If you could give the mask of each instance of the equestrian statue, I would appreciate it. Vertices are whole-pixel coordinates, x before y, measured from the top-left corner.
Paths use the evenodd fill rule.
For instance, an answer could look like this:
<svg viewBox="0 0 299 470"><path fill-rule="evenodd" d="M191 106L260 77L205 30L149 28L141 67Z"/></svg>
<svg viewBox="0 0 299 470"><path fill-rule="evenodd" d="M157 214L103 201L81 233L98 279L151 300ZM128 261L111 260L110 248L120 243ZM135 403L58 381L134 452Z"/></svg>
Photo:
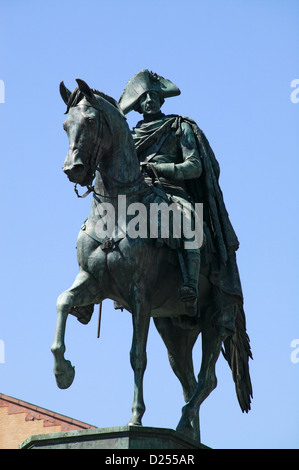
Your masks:
<svg viewBox="0 0 299 470"><path fill-rule="evenodd" d="M133 333L130 360L134 375L134 397L129 425L141 426L145 407L143 395L143 378L147 363L146 346L151 316L166 347L171 367L181 383L185 402L176 430L199 441L199 407L217 385L215 366L221 351L230 366L241 411L248 412L251 406L252 390L248 361L252 356L246 325L243 296L236 258L239 242L229 219L219 182L219 164L204 133L192 119L177 115L164 115L160 109L166 99L180 94L179 88L170 81L144 68L130 79L118 101L96 89L91 89L82 79L76 79L78 85L71 93L61 81L60 92L66 107L67 117L63 124L70 143L63 169L79 197L92 196L90 212L79 233L77 243L78 274L70 288L61 294L57 301L57 322L54 342L51 349L54 356L54 371L58 387L68 389L74 378L74 366L64 357L66 320L71 313L83 324L88 323L93 313L95 304L101 304L104 299L113 299L115 308L126 309L132 315ZM199 375L195 376L192 357L193 347L201 332L202 338L202 354ZM124 116L133 109L144 116L131 131ZM156 228L151 225L153 218L150 208L173 208L166 219L160 215L155 218ZM86 192L80 196L78 186L86 187ZM202 208L198 225L198 207Z"/></svg>

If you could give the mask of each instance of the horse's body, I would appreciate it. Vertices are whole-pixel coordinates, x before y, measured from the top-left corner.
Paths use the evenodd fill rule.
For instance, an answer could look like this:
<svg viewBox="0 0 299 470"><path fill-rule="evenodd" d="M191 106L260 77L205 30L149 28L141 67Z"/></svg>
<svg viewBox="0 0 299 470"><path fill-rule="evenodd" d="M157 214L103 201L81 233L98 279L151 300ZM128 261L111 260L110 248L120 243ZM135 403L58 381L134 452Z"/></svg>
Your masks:
<svg viewBox="0 0 299 470"><path fill-rule="evenodd" d="M78 80L79 90L71 95L65 87L61 88L62 96L68 105L69 115L64 125L68 133L71 146L63 168L70 180L83 186L90 184L95 174L93 199L90 213L84 230L80 231L77 243L77 252L79 272L71 288L61 294L57 302L57 328L52 350L54 357L54 370L58 386L62 388L70 387L74 377L74 367L64 357L65 348L64 339L67 316L74 307L87 306L99 303L106 297L116 301L133 315L133 337L130 357L134 375L134 398L130 425L140 425L145 409L143 398L143 376L146 365L146 347L150 318L154 317L154 322L167 348L171 366L182 384L186 405L177 429L199 439L198 413L201 403L216 386L215 365L221 350L222 342L227 338L227 332L221 331L212 324L211 316L207 314L210 303L211 285L203 272L199 284L200 318L192 321L194 326L186 328L181 320L188 319L184 304L177 299L177 291L182 282L182 275L176 252L167 247L157 248L151 239L132 238L126 237L105 248L94 234L99 217L99 204L106 201L113 205L117 219L117 196L125 193L127 206L138 201L148 189L141 175L133 141L127 123L112 99L108 100L105 95L93 93L85 83ZM202 332L202 365L197 382L193 371L192 350L199 333ZM246 371L246 377L235 379L237 391L241 389L244 396L243 411L250 408L250 387L242 385L242 380L248 381L249 376ZM240 359L243 364L248 360L248 355Z"/></svg>

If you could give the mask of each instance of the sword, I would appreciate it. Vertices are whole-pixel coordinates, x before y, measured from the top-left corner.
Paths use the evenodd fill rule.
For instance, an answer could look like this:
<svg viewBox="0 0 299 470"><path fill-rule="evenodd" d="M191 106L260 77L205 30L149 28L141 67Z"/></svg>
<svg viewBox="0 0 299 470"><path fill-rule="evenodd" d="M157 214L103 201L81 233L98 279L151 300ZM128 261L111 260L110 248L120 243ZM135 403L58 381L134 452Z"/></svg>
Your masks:
<svg viewBox="0 0 299 470"><path fill-rule="evenodd" d="M102 300L99 304L99 312L98 321L97 334L97 338L101 337L100 336L100 326L101 322L102 306Z"/></svg>

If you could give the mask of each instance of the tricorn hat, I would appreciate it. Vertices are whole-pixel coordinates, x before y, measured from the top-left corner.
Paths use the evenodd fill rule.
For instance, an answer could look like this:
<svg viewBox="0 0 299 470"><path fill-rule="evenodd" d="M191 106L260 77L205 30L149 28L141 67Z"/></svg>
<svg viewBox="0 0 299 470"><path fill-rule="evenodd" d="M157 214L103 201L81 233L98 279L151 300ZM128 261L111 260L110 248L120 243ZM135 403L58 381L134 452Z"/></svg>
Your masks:
<svg viewBox="0 0 299 470"><path fill-rule="evenodd" d="M132 110L133 110L139 99L145 92L151 91L155 91L159 93L162 98L166 98L179 95L181 93L178 87L168 80L146 69L143 69L130 79L127 84L119 100L119 104L124 114L126 114Z"/></svg>

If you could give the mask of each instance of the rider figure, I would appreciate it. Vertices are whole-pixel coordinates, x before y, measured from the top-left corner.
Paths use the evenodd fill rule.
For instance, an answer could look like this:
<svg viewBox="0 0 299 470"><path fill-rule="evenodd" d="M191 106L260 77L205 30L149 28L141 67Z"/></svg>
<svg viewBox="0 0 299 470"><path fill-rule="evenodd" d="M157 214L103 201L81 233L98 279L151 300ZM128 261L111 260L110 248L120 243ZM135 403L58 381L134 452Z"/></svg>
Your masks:
<svg viewBox="0 0 299 470"><path fill-rule="evenodd" d="M128 82L119 102L120 106L126 115L131 109L143 114L143 120L139 121L132 132L138 157L147 182L152 182L158 179L170 200L181 205L184 215L194 220L190 212L190 204L192 200L188 191L186 181L199 178L202 172L202 164L194 133L189 123L178 115L165 115L160 111L165 98L181 94L179 89L172 82L145 69L141 71ZM197 310L199 273L200 269L200 248L194 248L190 249L184 248L183 256L187 273L187 278L179 290L178 294L180 300L193 306L193 315ZM183 249L184 242L180 245Z"/></svg>

